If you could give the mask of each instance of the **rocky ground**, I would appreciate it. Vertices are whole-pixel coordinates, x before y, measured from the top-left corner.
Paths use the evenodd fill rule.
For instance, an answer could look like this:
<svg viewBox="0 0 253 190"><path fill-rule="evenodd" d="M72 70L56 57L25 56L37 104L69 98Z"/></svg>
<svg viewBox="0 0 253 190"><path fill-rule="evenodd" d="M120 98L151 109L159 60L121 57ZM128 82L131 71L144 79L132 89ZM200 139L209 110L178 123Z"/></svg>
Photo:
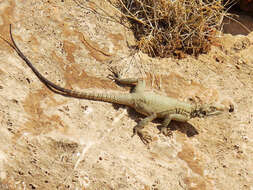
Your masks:
<svg viewBox="0 0 253 190"><path fill-rule="evenodd" d="M103 1L51 0L0 0L0 35L9 40L9 26L11 22L14 37L19 47L45 77L66 88L108 91L114 90L128 92L128 88L118 86L108 79L109 67L117 67L125 77L142 77L146 79L149 88L184 101L195 100L205 103L215 102L226 106L234 104L234 112L226 112L222 115L201 119L193 119L186 123L172 122L173 137L166 137L159 133L157 121L147 126L147 130L152 136L153 140L148 149L137 136L131 138L133 128L141 116L127 107L66 97L54 93L44 86L26 65L6 43L0 41L0 120L1 124L0 153L0 189L6 190L31 189L50 189L121 190L125 189L160 190L174 189L205 190L221 189L252 190L253 186L253 78L253 33L242 35L231 35L228 27L225 35L220 33L220 40L209 53L196 58L189 56L183 60L151 58L140 52L132 51L129 46L135 44L132 32L113 20L110 16L117 16L118 12Z"/></svg>

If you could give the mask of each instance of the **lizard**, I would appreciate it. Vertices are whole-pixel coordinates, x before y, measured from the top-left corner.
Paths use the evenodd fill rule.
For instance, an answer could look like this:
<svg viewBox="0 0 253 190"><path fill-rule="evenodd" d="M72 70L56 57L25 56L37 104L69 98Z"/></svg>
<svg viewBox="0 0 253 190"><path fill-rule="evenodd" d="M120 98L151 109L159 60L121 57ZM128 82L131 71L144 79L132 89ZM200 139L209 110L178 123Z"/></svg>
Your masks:
<svg viewBox="0 0 253 190"><path fill-rule="evenodd" d="M129 106L146 117L136 124L133 129L133 133L132 137L137 134L140 138L144 144L149 144L152 140L151 136L143 130L146 125L157 118L161 118L162 119L160 132L167 136L171 135L171 133L168 129L168 126L172 120L182 122L186 122L191 119L197 117L201 118L204 117L221 114L225 109L222 107L206 104L200 105L188 103L171 97L161 95L157 93L153 92L149 92L145 90L145 80L141 79L133 78L122 78L116 73L112 71L112 77L117 83L129 85L135 85L131 93L109 92L111 93L80 91L67 89L56 84L46 78L37 70L26 56L22 52L17 45L13 37L10 24L9 34L10 33L11 42L7 41L7 40L0 36L0 38L6 42L30 68L42 83L43 83L51 90L56 93L71 97L96 101L100 101L112 103Z"/></svg>

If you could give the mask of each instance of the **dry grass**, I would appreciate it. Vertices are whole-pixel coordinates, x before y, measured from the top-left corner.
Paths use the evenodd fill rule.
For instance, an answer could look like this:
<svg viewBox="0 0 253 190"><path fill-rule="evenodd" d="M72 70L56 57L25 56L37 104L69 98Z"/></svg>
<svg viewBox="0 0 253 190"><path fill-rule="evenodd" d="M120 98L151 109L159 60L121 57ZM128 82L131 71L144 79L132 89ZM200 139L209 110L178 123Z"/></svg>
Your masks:
<svg viewBox="0 0 253 190"><path fill-rule="evenodd" d="M137 40L138 49L152 57L169 57L173 56L179 58L181 58L188 54L196 56L202 53L207 53L210 47L216 40L216 34L225 13L224 8L221 1L213 0L117 0L116 6L121 12L124 18L128 20Z"/></svg>

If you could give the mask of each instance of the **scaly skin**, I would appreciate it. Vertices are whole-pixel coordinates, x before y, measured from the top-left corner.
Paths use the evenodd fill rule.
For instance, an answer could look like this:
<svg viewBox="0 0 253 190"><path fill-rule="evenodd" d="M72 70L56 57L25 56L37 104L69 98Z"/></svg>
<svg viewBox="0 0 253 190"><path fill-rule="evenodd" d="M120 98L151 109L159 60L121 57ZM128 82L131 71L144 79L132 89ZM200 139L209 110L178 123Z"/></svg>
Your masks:
<svg viewBox="0 0 253 190"><path fill-rule="evenodd" d="M219 114L221 113L217 107L207 105L197 106L186 103L173 98L168 97L145 91L145 83L143 80L133 79L121 79L117 74L113 72L114 75L112 76L115 81L122 84L136 85L132 93L127 94L125 93L108 93L82 92L77 91L64 88L59 86L52 82L47 79L42 75L38 71L21 51L16 44L13 38L10 25L10 35L12 43L11 43L0 36L4 41L10 45L25 62L31 69L40 80L43 83L51 90L62 95L84 99L114 103L129 106L133 108L138 112L146 116L147 117L142 120L134 127L134 131L133 136L137 133L145 145L151 141L151 137L142 130L147 123L157 118L161 118L165 120L163 120L162 125L161 132L166 135L170 134L170 131L167 130L171 120L185 122L195 117L202 117Z"/></svg>

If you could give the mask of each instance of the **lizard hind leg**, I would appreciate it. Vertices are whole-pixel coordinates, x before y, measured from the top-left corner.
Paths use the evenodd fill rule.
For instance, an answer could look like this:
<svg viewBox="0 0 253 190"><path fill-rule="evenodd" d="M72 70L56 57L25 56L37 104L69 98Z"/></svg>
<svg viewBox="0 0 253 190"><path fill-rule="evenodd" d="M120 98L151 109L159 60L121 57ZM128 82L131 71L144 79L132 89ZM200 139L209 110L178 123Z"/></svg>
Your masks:
<svg viewBox="0 0 253 190"><path fill-rule="evenodd" d="M125 79L119 78L114 79L119 83L121 84L134 85L136 86L132 89L132 93L136 93L143 92L145 89L146 85L145 80L134 78L123 78Z"/></svg>
<svg viewBox="0 0 253 190"><path fill-rule="evenodd" d="M111 68L110 70L112 73L109 77L117 82L117 83L127 85L135 85L135 86L132 91L134 93L143 92L146 86L145 80L140 79L136 78L121 78L120 74L118 74L118 72Z"/></svg>
<svg viewBox="0 0 253 190"><path fill-rule="evenodd" d="M137 85L136 85L132 91L133 93L137 93L144 92L146 85L145 80L138 79Z"/></svg>
<svg viewBox="0 0 253 190"><path fill-rule="evenodd" d="M154 112L153 114L143 119L135 126L133 130L133 134L132 137L136 135L137 134L145 145L146 145L152 141L152 137L146 132L143 131L143 129L145 126L146 125L150 122L154 120L157 116L156 112L155 114Z"/></svg>

